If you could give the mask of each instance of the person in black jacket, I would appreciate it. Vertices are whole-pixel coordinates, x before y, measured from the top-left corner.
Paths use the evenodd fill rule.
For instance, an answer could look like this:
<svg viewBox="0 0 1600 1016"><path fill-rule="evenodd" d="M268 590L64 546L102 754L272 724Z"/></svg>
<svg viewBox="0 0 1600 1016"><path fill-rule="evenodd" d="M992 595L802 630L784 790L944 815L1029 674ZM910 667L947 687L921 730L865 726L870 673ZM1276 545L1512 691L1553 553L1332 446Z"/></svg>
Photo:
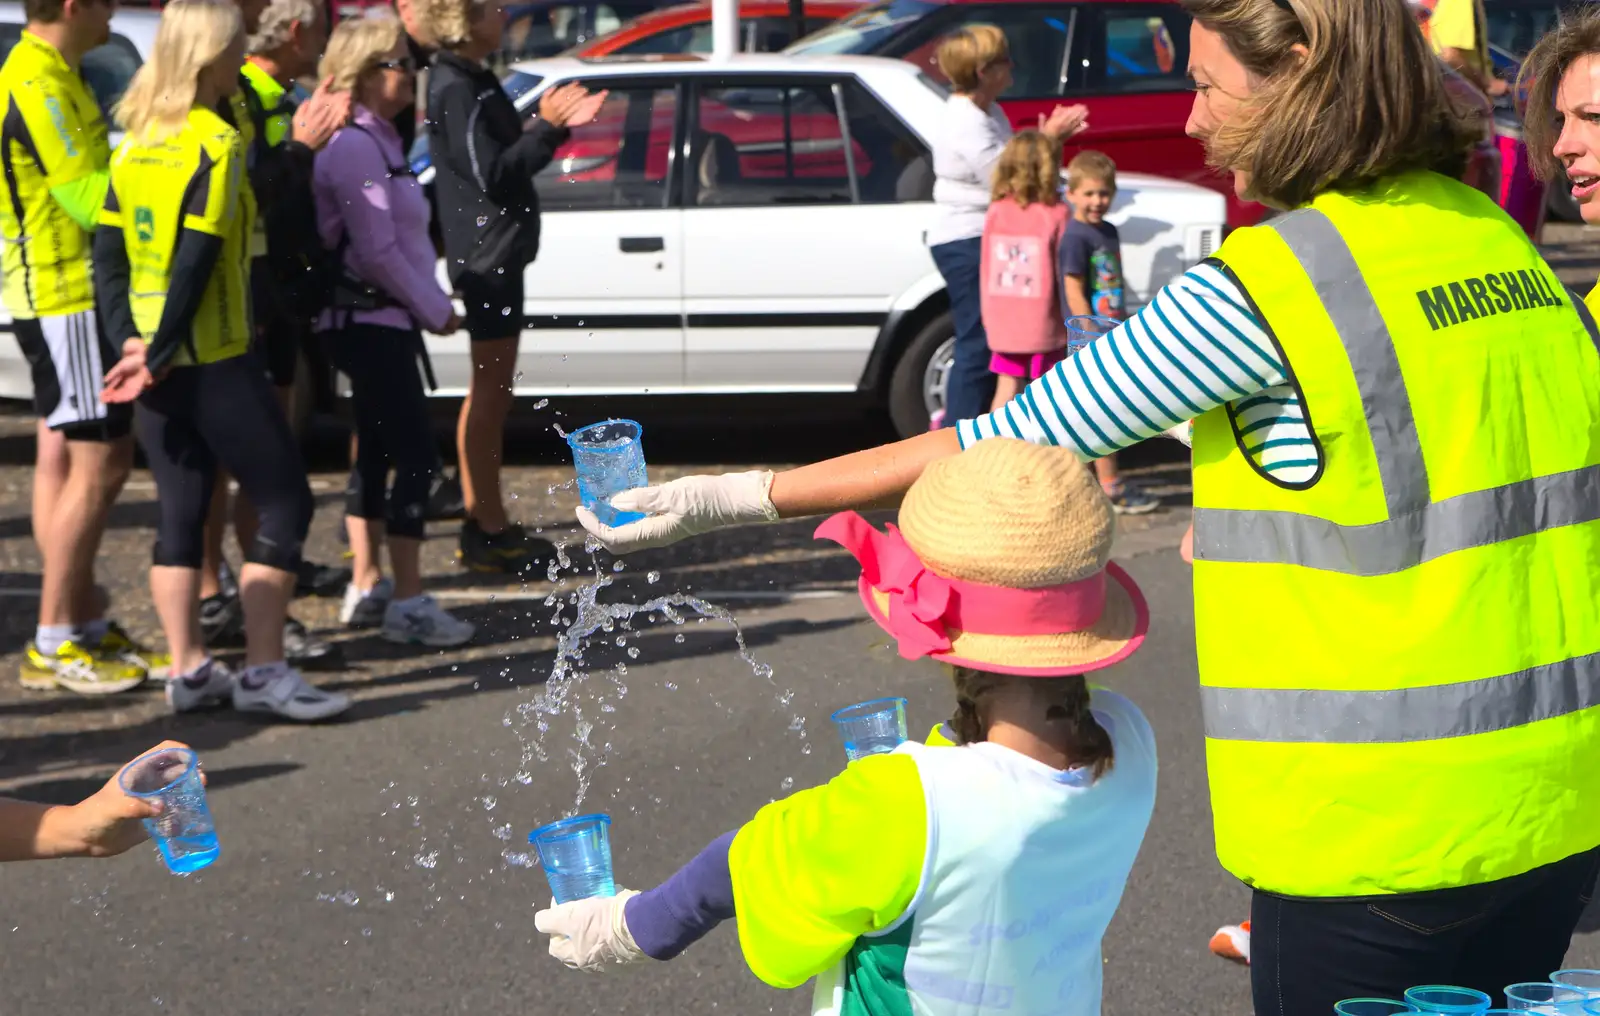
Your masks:
<svg viewBox="0 0 1600 1016"><path fill-rule="evenodd" d="M591 93L576 82L551 89L539 100L537 116L528 127L484 60L499 50L506 20L501 0L422 0L423 21L439 48L432 61L426 101L428 135L436 172L436 198L450 279L465 305L465 326L470 336L474 369L456 433L467 515L460 538L460 559L471 569L522 573L536 566L552 551L548 543L534 540L506 517L499 481L504 424L512 402L512 385L523 315L524 268L538 253L540 222L534 175L548 165L573 128L593 120L605 99L605 93Z"/></svg>

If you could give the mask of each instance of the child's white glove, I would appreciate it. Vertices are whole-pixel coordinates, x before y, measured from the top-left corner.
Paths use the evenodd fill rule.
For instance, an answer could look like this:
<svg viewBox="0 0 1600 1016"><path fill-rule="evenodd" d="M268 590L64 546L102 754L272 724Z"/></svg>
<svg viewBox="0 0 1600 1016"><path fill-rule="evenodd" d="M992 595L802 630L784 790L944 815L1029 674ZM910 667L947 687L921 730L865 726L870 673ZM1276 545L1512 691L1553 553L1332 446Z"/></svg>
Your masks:
<svg viewBox="0 0 1600 1016"><path fill-rule="evenodd" d="M619 889L614 897L593 897L562 904L551 903L551 908L535 913L536 931L551 935L549 954L571 969L599 972L610 965L627 964L650 958L638 948L627 926L624 911L627 900L639 894L634 890Z"/></svg>
<svg viewBox="0 0 1600 1016"><path fill-rule="evenodd" d="M774 475L770 470L738 473L688 476L664 484L623 491L609 499L616 510L646 513L650 517L619 527L604 526L587 508L577 508L579 524L615 554L667 546L688 537L741 524L778 521L778 514L769 497Z"/></svg>

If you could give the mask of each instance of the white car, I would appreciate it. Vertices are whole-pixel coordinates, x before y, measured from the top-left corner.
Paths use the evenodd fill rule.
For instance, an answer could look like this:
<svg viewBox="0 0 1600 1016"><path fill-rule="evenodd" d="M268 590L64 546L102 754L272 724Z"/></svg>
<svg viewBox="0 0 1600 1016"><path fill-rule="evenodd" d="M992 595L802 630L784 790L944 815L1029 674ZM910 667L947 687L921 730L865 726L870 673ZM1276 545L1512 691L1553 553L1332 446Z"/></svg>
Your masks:
<svg viewBox="0 0 1600 1016"><path fill-rule="evenodd" d="M579 128L537 182L543 212L540 255L526 270L526 296L516 387L517 395L855 392L886 408L904 435L926 430L930 413L941 406L953 335L943 283L924 242L933 212L930 146L948 94L909 63L881 57L748 55L724 61L556 58L518 64L504 83L520 109L531 111L543 90L572 79L611 94L595 123ZM1110 220L1121 229L1127 298L1134 307L1219 246L1226 214L1222 196L1199 186L1125 173ZM462 395L470 373L468 339L462 335L427 339L442 396ZM433 175L423 143L412 161L424 184Z"/></svg>
<svg viewBox="0 0 1600 1016"><path fill-rule="evenodd" d="M133 76L151 52L160 18L159 10L128 9L116 11L111 22L112 36L108 42L84 55L82 67L84 76L109 123L111 108L125 91ZM13 336L10 313L0 305L0 399L32 399L32 381L30 370ZM17 3L0 3L0 63L21 38L26 19L22 5ZM110 140L113 146L120 140L120 133L113 130Z"/></svg>

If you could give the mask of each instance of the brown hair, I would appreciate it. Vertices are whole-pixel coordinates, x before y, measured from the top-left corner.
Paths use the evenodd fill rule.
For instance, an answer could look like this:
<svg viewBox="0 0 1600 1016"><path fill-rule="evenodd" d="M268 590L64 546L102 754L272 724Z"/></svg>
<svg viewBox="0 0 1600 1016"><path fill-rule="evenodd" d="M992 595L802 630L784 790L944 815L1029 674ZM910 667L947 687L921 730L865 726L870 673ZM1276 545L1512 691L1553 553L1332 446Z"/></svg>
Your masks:
<svg viewBox="0 0 1600 1016"><path fill-rule="evenodd" d="M957 699L956 709L949 723L957 745L986 741L990 723L985 701L999 688L1017 685L1029 689L1046 722L1061 724L1067 754L1078 764L1089 766L1097 779L1114 765L1114 749L1110 736L1094 717L1090 709L1090 694L1084 675L1039 678L997 674L965 666L950 666Z"/></svg>
<svg viewBox="0 0 1600 1016"><path fill-rule="evenodd" d="M982 72L997 61L1008 58L1009 46L1003 31L994 25L984 24L969 24L945 37L938 47L935 62L958 94L974 92L978 86Z"/></svg>
<svg viewBox="0 0 1600 1016"><path fill-rule="evenodd" d="M1025 208L1034 203L1053 205L1059 202L1060 145L1037 130L1024 130L1014 135L1001 152L993 174L991 199L997 201L1009 198Z"/></svg>
<svg viewBox="0 0 1600 1016"><path fill-rule="evenodd" d="M1282 6L1274 0L1181 0L1183 7L1206 28L1217 33L1251 76L1254 89L1232 118L1204 139L1212 166L1250 173L1247 196L1280 208L1297 208L1325 190L1356 190L1391 175L1420 168L1460 177L1470 148L1482 135L1482 124L1452 102L1445 89L1441 68L1405 5L1395 0L1282 0ZM1305 46L1304 56L1291 48Z"/></svg>
<svg viewBox="0 0 1600 1016"><path fill-rule="evenodd" d="M1532 168L1541 180L1549 180L1555 177L1562 164L1552 151L1561 131L1563 118L1555 100L1561 81L1571 64L1583 56L1600 53L1600 9L1585 7L1564 13L1559 25L1541 38L1522 63L1517 87L1528 87L1528 100L1523 119L1524 138Z"/></svg>
<svg viewBox="0 0 1600 1016"><path fill-rule="evenodd" d="M63 16L64 0L23 0L23 10L26 21L41 24L53 24L59 21Z"/></svg>
<svg viewBox="0 0 1600 1016"><path fill-rule="evenodd" d="M1116 165L1110 157L1101 152L1093 150L1085 150L1078 153L1067 165L1067 185L1069 191L1077 190L1082 183L1089 181L1106 184L1113 192L1116 187Z"/></svg>

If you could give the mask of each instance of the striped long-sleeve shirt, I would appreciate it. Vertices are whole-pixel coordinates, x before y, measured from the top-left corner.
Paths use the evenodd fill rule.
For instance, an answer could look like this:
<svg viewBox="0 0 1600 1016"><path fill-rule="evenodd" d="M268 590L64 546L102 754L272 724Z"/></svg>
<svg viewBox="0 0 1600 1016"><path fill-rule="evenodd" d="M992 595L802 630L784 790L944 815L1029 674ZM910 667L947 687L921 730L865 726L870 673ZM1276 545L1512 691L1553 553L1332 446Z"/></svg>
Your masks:
<svg viewBox="0 0 1600 1016"><path fill-rule="evenodd" d="M1229 404L1248 453L1275 479L1290 483L1306 480L1316 472L1316 450L1295 388L1289 382L1282 355L1233 277L1217 263L1206 261L1164 287L1150 303L1108 335L1060 363L995 412L957 425L962 448L987 438L1002 436L1071 448L1086 460L1102 457L1192 420L1217 406Z"/></svg>

